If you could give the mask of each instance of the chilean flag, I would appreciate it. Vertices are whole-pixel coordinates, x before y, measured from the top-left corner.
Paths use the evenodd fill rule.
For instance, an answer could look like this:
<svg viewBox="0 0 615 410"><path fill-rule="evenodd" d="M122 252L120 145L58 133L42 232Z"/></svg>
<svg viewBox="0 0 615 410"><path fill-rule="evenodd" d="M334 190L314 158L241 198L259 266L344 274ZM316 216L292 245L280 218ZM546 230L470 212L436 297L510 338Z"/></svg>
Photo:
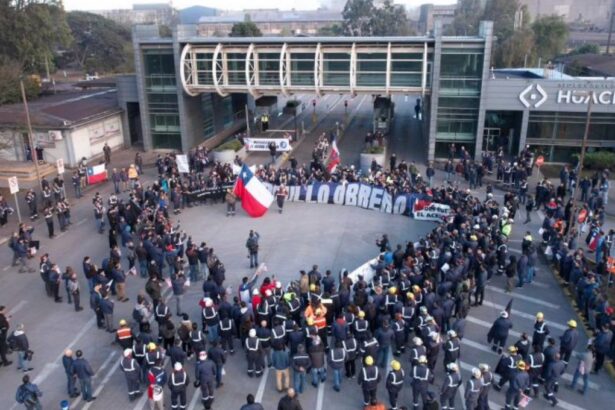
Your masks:
<svg viewBox="0 0 615 410"><path fill-rule="evenodd" d="M87 182L89 185L94 184L105 181L107 178L107 173L106 169L105 164L101 164L91 167L87 167Z"/></svg>
<svg viewBox="0 0 615 410"><path fill-rule="evenodd" d="M244 164L241 169L234 186L234 192L237 197L241 199L242 208L252 217L260 217L264 215L273 201L274 200L273 196L261 182L256 178L251 170Z"/></svg>
<svg viewBox="0 0 615 410"><path fill-rule="evenodd" d="M340 164L341 160L339 150L337 146L336 139L334 135L332 140L331 147L332 149L327 166L327 171L330 173L334 172L337 166Z"/></svg>

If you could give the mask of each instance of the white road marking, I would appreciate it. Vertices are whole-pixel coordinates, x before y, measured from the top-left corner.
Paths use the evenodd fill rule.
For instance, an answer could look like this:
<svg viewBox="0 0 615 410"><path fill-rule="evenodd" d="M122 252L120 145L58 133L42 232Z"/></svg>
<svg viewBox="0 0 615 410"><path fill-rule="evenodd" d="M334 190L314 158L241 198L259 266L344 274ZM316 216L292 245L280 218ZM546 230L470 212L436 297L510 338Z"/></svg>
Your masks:
<svg viewBox="0 0 615 410"><path fill-rule="evenodd" d="M463 410L467 410L466 404L465 401L465 390L463 382L459 385L459 391L461 400L462 408Z"/></svg>
<svg viewBox="0 0 615 410"><path fill-rule="evenodd" d="M24 307L27 303L28 302L23 300L18 303L12 308L8 311L8 315L11 316L15 314Z"/></svg>
<svg viewBox="0 0 615 410"><path fill-rule="evenodd" d="M486 289L502 294L509 295L515 299L519 299L536 304L544 306L550 308L558 310L561 306L556 304L551 303L532 297L513 292L509 294L504 290L487 284Z"/></svg>
<svg viewBox="0 0 615 410"><path fill-rule="evenodd" d="M6 271L10 269L12 265L8 265L2 269L4 270L2 271Z"/></svg>
<svg viewBox="0 0 615 410"><path fill-rule="evenodd" d="M536 211L538 215L542 222L543 220L544 222L545 217L544 213L542 211L538 210Z"/></svg>
<svg viewBox="0 0 615 410"><path fill-rule="evenodd" d="M264 394L268 376L269 372L269 367L266 367L264 372L262 376L261 377L261 381L260 381L256 396L255 397L255 401L260 403Z"/></svg>
<svg viewBox="0 0 615 410"><path fill-rule="evenodd" d="M93 394L94 396L98 396L101 392L110 379L113 374L119 367L119 363L114 363L96 389ZM114 351L110 356L108 360L114 359L118 352ZM90 403L85 404L82 410L87 410L93 402L88 402ZM102 366L97 373L102 372ZM103 366L106 364L104 362Z"/></svg>
<svg viewBox="0 0 615 410"><path fill-rule="evenodd" d="M317 395L316 410L322 410L323 406L324 396L324 383L319 383L319 385Z"/></svg>
<svg viewBox="0 0 615 410"><path fill-rule="evenodd" d="M78 226L81 225L87 221L87 218L85 218L79 221L74 225Z"/></svg>
<svg viewBox="0 0 615 410"><path fill-rule="evenodd" d="M201 391L200 388L196 388L196 389L190 402L188 406L188 409L190 410L195 409L199 400L201 395L200 396Z"/></svg>
<svg viewBox="0 0 615 410"><path fill-rule="evenodd" d="M110 364L117 354L117 351L113 351L102 364L93 377L93 378L97 378L105 371L106 367ZM97 388L92 395L97 396L101 392L103 387L108 381L111 375L118 367L117 364L116 366L112 366L110 370ZM71 408L77 408L77 406L82 400L82 396L80 396L71 403ZM87 409L91 403L86 403L83 408L83 410Z"/></svg>
<svg viewBox="0 0 615 410"><path fill-rule="evenodd" d="M515 317L519 317L534 321L535 321L535 315L528 314L514 309L511 309L511 317L514 321ZM505 310L505 306L484 300L483 305L502 311ZM549 322L549 326L564 331L568 329L568 327L557 323Z"/></svg>

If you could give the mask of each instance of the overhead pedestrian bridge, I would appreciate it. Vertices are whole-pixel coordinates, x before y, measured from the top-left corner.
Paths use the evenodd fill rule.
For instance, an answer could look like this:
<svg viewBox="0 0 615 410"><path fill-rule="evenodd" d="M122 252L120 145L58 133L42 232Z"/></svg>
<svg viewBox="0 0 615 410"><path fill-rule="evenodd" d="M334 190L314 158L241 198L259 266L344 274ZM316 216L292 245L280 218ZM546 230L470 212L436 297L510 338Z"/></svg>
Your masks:
<svg viewBox="0 0 615 410"><path fill-rule="evenodd" d="M330 93L343 93L352 94L365 93L386 95L399 94L427 94L431 92L432 73L435 39L430 37L312 37L226 38L200 38L184 42L180 60L180 74L183 87L186 93L193 96L203 93L215 92L222 96L232 93L249 93L254 96L302 93L312 93L319 95Z"/></svg>

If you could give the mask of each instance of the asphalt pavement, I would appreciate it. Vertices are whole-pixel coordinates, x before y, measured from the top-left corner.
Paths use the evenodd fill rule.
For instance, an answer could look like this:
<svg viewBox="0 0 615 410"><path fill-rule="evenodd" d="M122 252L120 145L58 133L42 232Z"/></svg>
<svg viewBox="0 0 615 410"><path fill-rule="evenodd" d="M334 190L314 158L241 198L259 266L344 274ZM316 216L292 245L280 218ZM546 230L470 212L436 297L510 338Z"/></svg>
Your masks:
<svg viewBox="0 0 615 410"><path fill-rule="evenodd" d="M42 390L44 408L57 408L65 397L66 384L61 358L65 348L81 349L96 373L92 384L98 400L86 404L74 398L70 409L145 409L146 401L129 402L123 374L118 368L121 352L112 342L114 336L96 328L93 312L88 308L87 285L81 271L82 258L89 254L98 264L108 253L108 237L96 233L91 203L92 190L86 197L76 202L72 214L73 226L52 240L47 240L43 222L36 223L36 237L42 241L42 252L47 252L61 267L72 266L79 272L84 310L76 313L66 301L56 303L45 295L43 284L38 273L20 274L10 265L12 256L8 247L0 255L0 303L6 306L12 316L11 327L24 322L34 355L32 377ZM235 289L243 275L251 274L244 245L249 229L255 229L262 235L260 259L268 265L269 273L284 282L298 278L299 269L309 269L314 264L337 273L342 268L352 270L377 254L375 239L387 232L393 244L415 241L433 228L433 223L351 207L311 204L287 203L283 214L276 213L274 209L261 219L251 219L240 211L236 217L227 218L223 204L201 206L188 209L175 218L196 241L205 241L213 247L227 268L227 284ZM470 369L480 363L497 364L498 357L486 346L487 329L512 297L513 301L512 319L514 326L509 342L514 343L521 332L531 333L535 313L541 310L556 339L562 333L569 318L578 319L551 272L541 261L535 282L509 294L504 293L503 277L494 277L488 285L483 306L471 308L462 345L461 364L463 381L468 379ZM267 410L276 409L280 394L276 392L274 371L267 371L261 379L247 378L244 355L239 348L236 354L228 359L223 387L216 390L215 409L239 409L248 393L255 394ZM361 409L362 397L355 379L343 379L341 393L334 392L330 376L326 383L315 388L308 384L300 399L304 409ZM568 410L612 408L614 382L605 374L591 377L590 391L586 397L565 388L560 389L558 407ZM399 157L410 160L417 158L420 124L401 100L396 107L397 115L391 142ZM349 104L350 126L340 144L342 160L352 161L360 150L356 148L369 125L370 99L358 96ZM12 368L0 368L0 397L4 408L13 409L15 390L23 375L16 368L17 358L14 354ZM532 224L523 225L524 215L517 215L510 242L511 254L520 253L521 240L527 229L536 239L541 217L534 211ZM130 277L127 284L129 303L116 303L115 321L130 319L137 293L143 289L145 279ZM335 95L328 98L330 113L323 110L320 128L326 129L344 117L344 108ZM197 302L201 296L200 284L193 284L184 299L186 309L197 323L200 312ZM311 151L310 139L306 138L297 152L299 162L308 162ZM189 409L201 408L198 389L189 387ZM399 401L406 406L411 405L411 394L407 380ZM492 408L503 407L504 393L491 392ZM439 391L443 380L443 371L440 357L433 391ZM530 403L530 408L539 409L551 407L543 398ZM577 360L572 361L563 380L570 381ZM387 403L384 383L380 383L378 398ZM99 189L106 197L112 188L107 183ZM582 350L587 340L584 335L576 350ZM457 409L463 408L461 395L457 395ZM149 168L145 179L153 179L154 170ZM401 361L404 368L409 368L407 354ZM188 362L188 369L193 377L193 362ZM484 189L474 191L484 198ZM502 194L496 191L496 199L502 200ZM438 170L436 180L444 176ZM170 407L168 389L166 407Z"/></svg>

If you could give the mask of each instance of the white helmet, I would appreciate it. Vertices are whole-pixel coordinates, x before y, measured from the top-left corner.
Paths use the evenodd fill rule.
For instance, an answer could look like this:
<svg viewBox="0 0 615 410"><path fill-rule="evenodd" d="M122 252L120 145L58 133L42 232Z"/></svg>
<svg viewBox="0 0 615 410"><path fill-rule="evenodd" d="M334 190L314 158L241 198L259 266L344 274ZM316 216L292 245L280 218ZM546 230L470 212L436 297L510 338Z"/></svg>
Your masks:
<svg viewBox="0 0 615 410"><path fill-rule="evenodd" d="M482 363L480 364L479 365L479 369L484 372L490 370L490 366L488 364Z"/></svg>
<svg viewBox="0 0 615 410"><path fill-rule="evenodd" d="M476 368L472 368L471 373L472 371L472 376L477 379L481 377L482 375L482 373L480 369Z"/></svg>
<svg viewBox="0 0 615 410"><path fill-rule="evenodd" d="M457 333L453 330L449 330L447 333L447 334L449 338L453 338L457 337Z"/></svg>
<svg viewBox="0 0 615 410"><path fill-rule="evenodd" d="M423 343L422 339L418 337L414 337L412 341L414 345L418 346L422 346L423 344Z"/></svg>
<svg viewBox="0 0 615 410"><path fill-rule="evenodd" d="M256 330L254 329L250 329L249 333L249 337L256 337Z"/></svg>
<svg viewBox="0 0 615 410"><path fill-rule="evenodd" d="M501 317L504 318L508 318L509 315L507 311L502 311L500 314Z"/></svg>
<svg viewBox="0 0 615 410"><path fill-rule="evenodd" d="M452 362L447 365L447 369L454 372L458 372L459 370L458 365L456 363Z"/></svg>

